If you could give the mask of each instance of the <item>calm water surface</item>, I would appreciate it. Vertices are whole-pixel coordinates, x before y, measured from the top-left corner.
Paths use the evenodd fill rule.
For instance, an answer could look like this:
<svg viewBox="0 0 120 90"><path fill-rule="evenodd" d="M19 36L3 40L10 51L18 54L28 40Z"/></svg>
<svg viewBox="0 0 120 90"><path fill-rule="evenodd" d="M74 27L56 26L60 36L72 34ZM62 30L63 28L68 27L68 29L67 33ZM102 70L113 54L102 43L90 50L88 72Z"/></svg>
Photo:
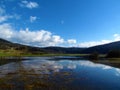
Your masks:
<svg viewBox="0 0 120 90"><path fill-rule="evenodd" d="M56 57L62 59L56 60L52 57L31 57L29 61L29 59L27 60L17 62L13 62L6 64L0 66L0 90L43 90L86 90L120 90L120 69L110 66L102 64L96 63L86 60L77 60L63 59L60 57Z"/></svg>

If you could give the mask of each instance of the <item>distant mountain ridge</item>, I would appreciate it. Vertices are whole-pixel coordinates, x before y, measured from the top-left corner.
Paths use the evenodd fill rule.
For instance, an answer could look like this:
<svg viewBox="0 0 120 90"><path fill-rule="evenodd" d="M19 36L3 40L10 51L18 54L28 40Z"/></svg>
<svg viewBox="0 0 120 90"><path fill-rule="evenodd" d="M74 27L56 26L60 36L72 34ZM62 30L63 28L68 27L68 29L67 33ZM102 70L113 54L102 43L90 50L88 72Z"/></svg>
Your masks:
<svg viewBox="0 0 120 90"><path fill-rule="evenodd" d="M81 53L87 53L85 54L89 53L87 54L91 53L96 52L103 54L105 54L112 50L120 50L120 41L115 41L117 42L114 42L106 44L96 46L90 47L82 51Z"/></svg>
<svg viewBox="0 0 120 90"><path fill-rule="evenodd" d="M2 39L0 39L0 50L11 49L11 48L17 50L26 50L27 52L36 53L44 53L53 54L51 53L55 54L53 53L58 54L56 53L60 54L58 53L65 54L89 54L95 52L102 53L100 54L105 54L109 52L111 50L116 50L114 49L119 50L120 50L120 41L110 43L102 45L100 45L92 47L86 48L72 47L67 47L69 48L63 47L43 47L39 48L41 47L36 47L24 45L16 43L13 43L9 41Z"/></svg>
<svg viewBox="0 0 120 90"><path fill-rule="evenodd" d="M10 48L17 50L25 50L26 48L26 51L34 53L42 53L53 54L51 53L55 54L53 53L58 54L56 53L60 54L58 53L65 54L78 54L83 50L86 48L80 48L72 47L68 48L64 47L36 47L24 45L16 43L13 43L9 41L2 39L0 39L0 49L4 49L2 50L8 49L12 49Z"/></svg>

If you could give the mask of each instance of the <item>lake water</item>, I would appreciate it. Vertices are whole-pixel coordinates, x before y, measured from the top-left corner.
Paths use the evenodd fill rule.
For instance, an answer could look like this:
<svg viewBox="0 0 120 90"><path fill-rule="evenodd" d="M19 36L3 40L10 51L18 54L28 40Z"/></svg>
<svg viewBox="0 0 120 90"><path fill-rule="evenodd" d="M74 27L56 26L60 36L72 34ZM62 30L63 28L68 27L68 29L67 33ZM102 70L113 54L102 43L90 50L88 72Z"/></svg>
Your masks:
<svg viewBox="0 0 120 90"><path fill-rule="evenodd" d="M72 60L71 61L71 57L56 57L32 57L30 58L25 59L27 60L17 62L13 62L5 64L0 66L0 90L120 90L120 69L107 65L96 63L93 62L88 60L78 60L78 58L72 58Z"/></svg>

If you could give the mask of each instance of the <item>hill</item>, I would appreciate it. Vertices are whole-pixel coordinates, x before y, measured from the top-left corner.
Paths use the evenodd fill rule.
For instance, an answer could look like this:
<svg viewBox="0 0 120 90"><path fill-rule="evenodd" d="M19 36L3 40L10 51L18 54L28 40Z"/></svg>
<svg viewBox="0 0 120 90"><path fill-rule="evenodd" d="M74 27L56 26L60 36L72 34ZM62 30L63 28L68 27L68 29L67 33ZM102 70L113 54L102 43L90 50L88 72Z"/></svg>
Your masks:
<svg viewBox="0 0 120 90"><path fill-rule="evenodd" d="M55 53L68 54L80 54L82 50L86 49L87 48L83 48L73 47L44 47L46 48L42 48L49 53Z"/></svg>
<svg viewBox="0 0 120 90"><path fill-rule="evenodd" d="M109 44L100 45L88 48L82 51L81 53L89 54L90 53L97 52L103 54L105 54L112 50L120 50L120 41L116 41L118 42L107 43Z"/></svg>
<svg viewBox="0 0 120 90"><path fill-rule="evenodd" d="M2 51L6 52L4 51L8 52L9 51L14 51L14 50L18 52L19 51L20 53L24 53L37 54L89 54L95 52L97 52L101 54L105 54L112 50L120 50L120 41L110 43L102 45L100 45L88 48L71 47L67 48L68 47L36 47L24 45L16 43L11 42L3 39L0 39L0 51L4 50Z"/></svg>
<svg viewBox="0 0 120 90"><path fill-rule="evenodd" d="M43 49L36 47L29 46L16 43L11 42L0 38L0 51L2 51L11 53L15 52L16 53L20 52L18 53L28 53L35 54L40 53L38 54L42 53L46 53Z"/></svg>
<svg viewBox="0 0 120 90"><path fill-rule="evenodd" d="M72 47L68 48L64 47L43 47L39 48L41 47L36 47L24 45L16 43L11 42L3 39L0 39L0 50L4 50L4 52L8 52L9 51L13 52L14 51L19 52L25 54L23 53L37 54L55 54L53 53L58 54L78 54L83 50L86 48L78 48Z"/></svg>

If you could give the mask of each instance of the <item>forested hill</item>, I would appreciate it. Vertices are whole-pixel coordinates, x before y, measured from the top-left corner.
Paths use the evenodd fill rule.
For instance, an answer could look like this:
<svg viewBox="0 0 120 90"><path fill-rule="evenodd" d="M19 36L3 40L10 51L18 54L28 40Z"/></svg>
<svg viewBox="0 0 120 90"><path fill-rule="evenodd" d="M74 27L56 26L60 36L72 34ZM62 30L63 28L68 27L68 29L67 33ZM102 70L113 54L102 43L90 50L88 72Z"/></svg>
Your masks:
<svg viewBox="0 0 120 90"><path fill-rule="evenodd" d="M24 52L29 53L27 52L34 53L45 53L45 51L43 49L36 47L29 46L16 43L11 42L3 39L0 39L0 50L11 51L15 50L18 51L22 52L26 53Z"/></svg>
<svg viewBox="0 0 120 90"><path fill-rule="evenodd" d="M12 50L10 49L15 50L22 51L28 53L34 53L36 54L39 53L37 54L42 53L49 53L47 54L51 53L49 54L55 53L56 55L56 53L60 54L58 53L67 54L89 54L95 52L97 52L103 54L107 53L112 50L120 50L120 41L114 42L108 44L100 45L88 48L71 47L65 48L67 47L43 47L45 48L41 47L36 47L24 45L16 43L13 43L9 41L2 39L0 39L0 50Z"/></svg>
<svg viewBox="0 0 120 90"><path fill-rule="evenodd" d="M68 48L64 47L46 47L42 48L44 47L39 48L41 47L36 47L24 45L16 43L11 42L3 39L0 39L0 50L12 50L10 49L15 50L17 50L26 53L24 52L29 53L35 53L33 54L45 53L49 54L50 52L50 54L54 53L58 53L59 55L59 53L68 54L78 54L83 50L86 48L78 48L72 47Z"/></svg>
<svg viewBox="0 0 120 90"><path fill-rule="evenodd" d="M120 50L120 41L116 41L118 42L107 43L109 44L100 45L88 48L82 51L81 53L89 53L87 54L91 53L96 52L103 54L105 54L112 50Z"/></svg>

